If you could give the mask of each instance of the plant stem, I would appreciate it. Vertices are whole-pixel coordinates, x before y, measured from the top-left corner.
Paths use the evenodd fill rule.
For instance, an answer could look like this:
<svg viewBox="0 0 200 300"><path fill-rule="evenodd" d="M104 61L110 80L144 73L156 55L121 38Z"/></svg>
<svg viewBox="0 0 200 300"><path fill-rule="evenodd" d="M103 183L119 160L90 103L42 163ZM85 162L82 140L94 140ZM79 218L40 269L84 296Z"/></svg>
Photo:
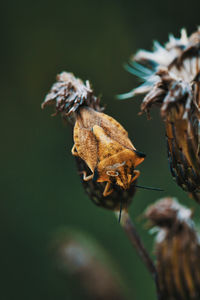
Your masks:
<svg viewBox="0 0 200 300"><path fill-rule="evenodd" d="M159 283L158 285L157 271L155 266L153 262L143 244L140 238L132 221L129 215L127 210L123 209L121 213L121 219L120 223L122 227L127 235L131 243L134 247L148 270L152 276L156 286L157 292L157 298L160 300ZM115 214L118 219L119 219L119 211L116 211Z"/></svg>

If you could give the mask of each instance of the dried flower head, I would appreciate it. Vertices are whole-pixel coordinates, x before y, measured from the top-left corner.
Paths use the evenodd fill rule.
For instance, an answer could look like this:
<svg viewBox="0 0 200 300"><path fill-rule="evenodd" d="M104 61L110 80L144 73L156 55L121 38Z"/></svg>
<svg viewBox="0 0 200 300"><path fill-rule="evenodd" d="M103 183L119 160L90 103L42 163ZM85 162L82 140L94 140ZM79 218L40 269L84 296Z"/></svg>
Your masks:
<svg viewBox="0 0 200 300"><path fill-rule="evenodd" d="M184 28L181 32L181 38L177 39L172 35L169 36L169 41L164 47L157 42L154 42L154 51L152 52L141 50L133 57L128 70L137 76L144 80L144 84L133 90L130 93L122 95L122 98L131 97L138 94L147 94L143 101L141 108L142 112L148 112L152 105L158 105L161 109L162 116L166 116L169 108L178 106L182 104L184 108L184 112L181 117L185 119L193 104L198 110L198 106L200 99L198 85L200 73L200 57L199 53L200 45L200 27L197 32L193 33L189 39Z"/></svg>
<svg viewBox="0 0 200 300"><path fill-rule="evenodd" d="M127 131L123 128L121 124L111 117L101 112L99 104L99 99L94 96L88 81L85 86L81 79L76 79L73 74L64 72L57 76L58 81L53 86L42 105L42 107L52 104L56 106L56 113L61 113L63 117L69 118L73 114L73 131L74 145L72 148L72 154L76 159L85 189L95 203L100 206L110 209L118 209L126 208L130 202L130 197L135 193L135 184L140 172L134 168L144 160L145 155L137 151L128 137Z"/></svg>
<svg viewBox="0 0 200 300"><path fill-rule="evenodd" d="M196 200L200 201L199 191L200 191L200 92L200 28L188 38L185 28L182 30L180 39L176 39L173 35L170 35L168 43L163 47L157 42L154 43L154 51L152 52L141 50L134 56L129 69L132 73L142 78L145 82L140 86L129 93L122 96L122 98L130 97L139 94L146 94L141 105L141 111L145 112L149 115L150 108L155 105L160 107L161 115L165 121L168 150L168 155L172 174L177 183L185 190L191 193Z"/></svg>
<svg viewBox="0 0 200 300"><path fill-rule="evenodd" d="M52 85L50 92L46 96L44 101L42 104L42 108L43 108L49 105L55 104L56 112L54 115L61 113L63 117L70 117L80 106L85 105L90 107L100 112L102 109L99 104L101 99L93 95L93 91L91 87L90 82L87 80L85 84L81 79L77 78L71 73L65 72L61 72L63 73L58 74L56 79L58 80Z"/></svg>
<svg viewBox="0 0 200 300"><path fill-rule="evenodd" d="M106 252L92 239L87 234L71 229L62 229L62 231L56 234L51 245L51 251L55 258L56 266L65 276L65 274L69 275L78 281L82 289L85 293L87 299L108 300L121 300L126 298L126 291L124 287L123 280L113 265ZM69 277L67 277L68 281Z"/></svg>
<svg viewBox="0 0 200 300"><path fill-rule="evenodd" d="M197 300L200 296L200 255L199 257L200 249L199 238L194 228L194 224L191 218L192 214L191 210L179 204L177 200L169 197L168 198L164 198L152 205L146 210L145 215L157 231L157 235L155 244L156 264L158 274L158 278L161 295L162 300L176 299L185 300Z"/></svg>

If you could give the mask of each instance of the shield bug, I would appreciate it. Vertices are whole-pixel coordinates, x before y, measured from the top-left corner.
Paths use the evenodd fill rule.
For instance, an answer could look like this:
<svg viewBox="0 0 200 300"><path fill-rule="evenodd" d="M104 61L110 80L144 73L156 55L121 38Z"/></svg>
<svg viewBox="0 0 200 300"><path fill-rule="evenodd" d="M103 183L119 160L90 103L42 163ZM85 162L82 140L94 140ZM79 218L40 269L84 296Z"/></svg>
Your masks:
<svg viewBox="0 0 200 300"><path fill-rule="evenodd" d="M130 185L137 179L140 174L140 172L134 168L144 160L145 155L137 151L128 137L127 131L113 118L103 113L94 110L88 107L81 107L77 113L76 122L74 128L74 145L72 149L72 154L83 159L91 171L91 174L87 174L83 171L83 181L93 180L99 182L107 182L103 194L104 198L113 192L113 185L117 185L125 190L129 189Z"/></svg>

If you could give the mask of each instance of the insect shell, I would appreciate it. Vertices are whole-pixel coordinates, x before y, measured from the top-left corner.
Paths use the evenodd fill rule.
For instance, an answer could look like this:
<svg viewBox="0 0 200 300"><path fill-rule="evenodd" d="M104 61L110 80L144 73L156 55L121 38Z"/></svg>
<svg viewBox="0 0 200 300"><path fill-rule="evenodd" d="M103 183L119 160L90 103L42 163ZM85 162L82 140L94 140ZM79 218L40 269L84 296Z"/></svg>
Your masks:
<svg viewBox="0 0 200 300"><path fill-rule="evenodd" d="M94 110L88 107L81 107L78 112L74 129L74 145L72 149L72 154L81 158L88 166L92 173L89 175L83 170L83 180L87 181L92 179L97 182L107 182L103 193L104 198L113 192L113 185L116 185L125 190L129 189L130 185L137 179L140 174L140 172L134 168L144 160L145 155L137 151L129 139L127 131L113 118L103 113Z"/></svg>

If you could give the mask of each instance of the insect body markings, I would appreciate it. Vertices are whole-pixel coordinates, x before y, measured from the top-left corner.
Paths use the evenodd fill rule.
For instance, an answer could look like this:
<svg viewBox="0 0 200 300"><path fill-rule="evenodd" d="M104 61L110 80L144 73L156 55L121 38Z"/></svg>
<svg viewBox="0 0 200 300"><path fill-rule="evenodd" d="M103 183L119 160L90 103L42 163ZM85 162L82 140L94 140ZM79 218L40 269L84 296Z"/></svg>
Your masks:
<svg viewBox="0 0 200 300"><path fill-rule="evenodd" d="M91 175L86 174L86 172L83 172L83 178L85 181L92 180L99 182L107 182L103 194L104 198L113 192L113 185L117 185L126 190L130 187L131 183L137 179L140 174L140 172L134 168L144 160L145 155L137 151L128 137L127 131L113 118L103 113L94 110L88 107L81 107L78 112L74 129L74 145L72 149L72 154L79 157L85 161L92 173Z"/></svg>

